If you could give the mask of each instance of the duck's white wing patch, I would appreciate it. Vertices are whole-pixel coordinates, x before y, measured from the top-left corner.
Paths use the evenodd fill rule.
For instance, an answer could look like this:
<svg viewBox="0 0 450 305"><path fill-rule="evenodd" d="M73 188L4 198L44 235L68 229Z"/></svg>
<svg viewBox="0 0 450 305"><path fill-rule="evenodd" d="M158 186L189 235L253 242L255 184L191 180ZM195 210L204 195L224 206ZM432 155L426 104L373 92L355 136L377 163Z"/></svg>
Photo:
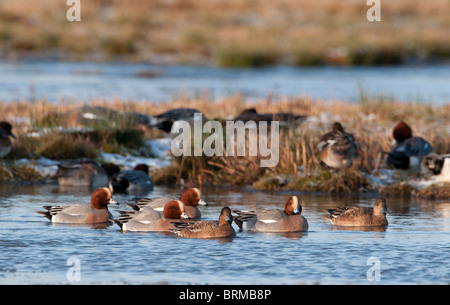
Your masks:
<svg viewBox="0 0 450 305"><path fill-rule="evenodd" d="M265 220L260 220L261 222L266 223L274 223L278 221L271 219L263 219Z"/></svg>
<svg viewBox="0 0 450 305"><path fill-rule="evenodd" d="M150 224L151 222L152 221L143 220L138 222L141 222L139 223L146 224Z"/></svg>

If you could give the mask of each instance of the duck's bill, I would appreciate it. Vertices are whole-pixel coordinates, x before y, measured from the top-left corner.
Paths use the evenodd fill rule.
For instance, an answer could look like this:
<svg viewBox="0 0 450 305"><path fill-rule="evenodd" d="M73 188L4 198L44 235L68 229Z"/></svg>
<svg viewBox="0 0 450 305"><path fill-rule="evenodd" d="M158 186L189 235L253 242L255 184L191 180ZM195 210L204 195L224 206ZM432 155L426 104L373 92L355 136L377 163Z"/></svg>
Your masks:
<svg viewBox="0 0 450 305"><path fill-rule="evenodd" d="M109 204L119 205L119 203L112 199L110 199L108 203Z"/></svg>
<svg viewBox="0 0 450 305"><path fill-rule="evenodd" d="M202 199L201 198L198 202L199 205L205 206L209 205Z"/></svg>
<svg viewBox="0 0 450 305"><path fill-rule="evenodd" d="M181 216L181 218L186 219L191 219L186 213L182 213Z"/></svg>

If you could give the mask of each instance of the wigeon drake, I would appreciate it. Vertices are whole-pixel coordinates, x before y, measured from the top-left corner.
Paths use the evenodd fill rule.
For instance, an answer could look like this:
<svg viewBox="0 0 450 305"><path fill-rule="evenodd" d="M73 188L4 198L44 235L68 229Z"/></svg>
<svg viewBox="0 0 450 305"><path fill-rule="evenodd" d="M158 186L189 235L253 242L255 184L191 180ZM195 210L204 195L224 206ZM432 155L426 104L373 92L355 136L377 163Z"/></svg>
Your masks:
<svg viewBox="0 0 450 305"><path fill-rule="evenodd" d="M387 206L386 199L382 198L379 198L375 200L374 207L339 207L335 209L331 209L327 210L329 214L322 214L322 218L329 221L336 226L353 226L357 227L380 226L387 226L388 222L386 217L387 211Z"/></svg>
<svg viewBox="0 0 450 305"><path fill-rule="evenodd" d="M124 231L151 232L162 231L167 231L175 228L173 222L182 222L182 219L189 219L185 212L184 204L178 200L172 200L165 205L163 211L159 212L147 207L142 208L140 211L130 210L132 211L122 211L120 217L113 221Z"/></svg>
<svg viewBox="0 0 450 305"><path fill-rule="evenodd" d="M136 190L143 191L149 191L153 189L153 183L151 182L151 178L148 174L149 168L146 164L137 164L133 170L127 170L119 172L113 175L109 183L110 188L115 192L123 192Z"/></svg>
<svg viewBox="0 0 450 305"><path fill-rule="evenodd" d="M84 204L70 204L58 206L43 206L47 211L38 211L37 213L46 217L53 223L89 224L110 222L114 219L108 208L108 204L119 204L112 199L112 195L109 189L104 187L96 190L92 195L90 205Z"/></svg>
<svg viewBox="0 0 450 305"><path fill-rule="evenodd" d="M392 129L392 136L394 140L392 144L393 148L389 153L387 159L387 163L398 169L419 168L422 158L426 155L430 154L433 150L431 144L421 137L412 136L412 130L409 125L402 121L401 121Z"/></svg>
<svg viewBox="0 0 450 305"><path fill-rule="evenodd" d="M292 196L286 203L284 210L278 209L265 209L257 212L251 211L245 211L233 210L238 216L234 218L235 222L242 231L263 232L303 232L308 230L308 221L301 214L302 209L297 196Z"/></svg>
<svg viewBox="0 0 450 305"><path fill-rule="evenodd" d="M320 160L328 166L332 168L340 169L341 168L350 167L354 159L358 157L358 149L357 144L353 135L345 131L341 124L339 122L335 122L332 127L333 130L323 135L317 147L320 154Z"/></svg>
<svg viewBox="0 0 450 305"><path fill-rule="evenodd" d="M196 220L201 218L201 212L197 205L207 206L207 204L202 198L200 190L196 188L190 188L183 191L179 199L184 204L186 213L191 219ZM139 210L145 207L151 208L157 211L162 211L167 202L171 201L176 199L169 197L158 197L156 198L139 198L135 200L135 204L130 204L128 203L126 204L135 210Z"/></svg>
<svg viewBox="0 0 450 305"><path fill-rule="evenodd" d="M3 121L1 122L0 123L0 158L2 158L9 154L12 148L12 143L9 137L16 138L15 136L12 132L12 125L7 122Z"/></svg>
<svg viewBox="0 0 450 305"><path fill-rule="evenodd" d="M217 238L232 237L237 234L232 226L232 222L233 218L231 214L231 209L228 207L223 207L221 211L218 221L210 220L198 221L194 223L174 223L176 230L171 230L178 236L188 238Z"/></svg>

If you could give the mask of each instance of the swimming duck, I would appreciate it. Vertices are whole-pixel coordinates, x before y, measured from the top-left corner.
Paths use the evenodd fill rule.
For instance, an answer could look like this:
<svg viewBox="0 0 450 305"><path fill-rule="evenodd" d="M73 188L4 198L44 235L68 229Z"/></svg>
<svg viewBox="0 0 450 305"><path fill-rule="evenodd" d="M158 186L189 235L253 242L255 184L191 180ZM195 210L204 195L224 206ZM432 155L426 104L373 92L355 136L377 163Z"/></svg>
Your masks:
<svg viewBox="0 0 450 305"><path fill-rule="evenodd" d="M16 138L15 136L12 132L12 125L7 122L3 121L1 122L0 123L0 158L2 158L9 154L12 148L12 143L9 137Z"/></svg>
<svg viewBox="0 0 450 305"><path fill-rule="evenodd" d="M221 211L218 221L212 220L207 220L199 221L192 223L174 223L176 230L170 230L178 236L188 238L216 238L231 237L237 234L232 226L232 222L233 218L231 214L231 209L228 207L224 207Z"/></svg>
<svg viewBox="0 0 450 305"><path fill-rule="evenodd" d="M328 166L332 168L340 169L341 168L350 167L353 161L358 155L358 148L354 137L351 133L347 133L339 122L335 122L332 126L332 131L329 132L323 135L317 147L318 147L320 155L320 160Z"/></svg>
<svg viewBox="0 0 450 305"><path fill-rule="evenodd" d="M430 154L433 150L431 145L426 140L421 137L412 136L412 130L409 125L402 121L401 121L392 129L392 136L394 140L392 144L393 148L389 153L387 159L387 163L398 169L419 168L422 158L426 155Z"/></svg>
<svg viewBox="0 0 450 305"><path fill-rule="evenodd" d="M375 202L373 207L339 207L335 209L328 209L328 214L322 214L322 218L331 222L331 224L338 226L383 226L387 226L388 222L386 217L387 211L387 206L386 199L382 198L378 198Z"/></svg>
<svg viewBox="0 0 450 305"><path fill-rule="evenodd" d="M114 221L121 229L123 231L148 231L146 232L155 231L167 231L170 229L174 229L174 223L184 221L181 219L191 219L186 215L184 204L178 200L173 200L166 203L162 212L156 211L150 207L145 207L138 211L134 210L126 211L121 211L120 217Z"/></svg>
<svg viewBox="0 0 450 305"><path fill-rule="evenodd" d="M202 198L200 190L196 188L190 188L183 191L179 199L185 205L185 209L186 213L191 219L196 220L201 218L201 212L197 205L207 206L207 204ZM135 204L126 204L135 210L140 210L145 207L149 207L157 211L162 211L167 202L171 201L176 199L169 197L159 197L155 198L135 198Z"/></svg>
<svg viewBox="0 0 450 305"><path fill-rule="evenodd" d="M57 179L60 186L79 187L91 187L91 186L95 188L108 186L109 178L108 174L104 167L100 166L95 162L91 160L87 159L77 159L75 160L69 160L58 164Z"/></svg>
<svg viewBox="0 0 450 305"><path fill-rule="evenodd" d="M82 224L103 223L108 222L113 220L113 216L108 209L108 204L119 204L112 199L112 193L108 188L104 187L93 192L91 199L90 205L84 204L71 204L56 206L46 206L42 207L47 211L38 211L37 213L46 217L53 223L67 223Z"/></svg>
<svg viewBox="0 0 450 305"><path fill-rule="evenodd" d="M149 168L146 164L137 164L134 169L130 170L121 171L113 175L110 180L109 183L110 188L115 192L138 191L149 191L153 189L153 183L151 182L151 178L148 174Z"/></svg>
<svg viewBox="0 0 450 305"><path fill-rule="evenodd" d="M286 203L284 210L278 209L265 209L257 212L251 211L247 211L233 210L238 216L234 218L235 222L242 231L265 232L300 232L308 230L308 221L301 214L302 209L297 196L291 196Z"/></svg>

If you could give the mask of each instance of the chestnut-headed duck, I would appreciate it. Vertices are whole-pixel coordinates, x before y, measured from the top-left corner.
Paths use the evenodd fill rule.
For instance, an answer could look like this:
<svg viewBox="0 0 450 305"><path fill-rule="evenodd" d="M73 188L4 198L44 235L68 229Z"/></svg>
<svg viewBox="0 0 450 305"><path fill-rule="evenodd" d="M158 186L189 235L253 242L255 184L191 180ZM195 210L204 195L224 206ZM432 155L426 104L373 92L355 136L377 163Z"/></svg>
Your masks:
<svg viewBox="0 0 450 305"><path fill-rule="evenodd" d="M176 229L172 230L176 235L187 238L217 238L232 237L237 234L232 226L232 222L233 218L231 214L231 209L228 207L223 207L221 211L218 221L212 220L207 220L199 221L192 223L173 223Z"/></svg>
<svg viewBox="0 0 450 305"><path fill-rule="evenodd" d="M129 191L136 191L134 190L143 191L149 191L153 189L153 183L151 182L151 178L148 174L149 168L146 164L138 164L131 170L127 170L119 172L113 175L109 183L110 188L115 192L123 193Z"/></svg>
<svg viewBox="0 0 450 305"><path fill-rule="evenodd" d="M133 210L127 211L121 211L120 217L114 221L121 229L123 231L137 231L141 232L164 231L175 228L173 223L182 222L182 219L191 219L186 215L184 204L178 200L173 200L166 203L162 212L156 211L154 209L147 207L142 208L140 211Z"/></svg>
<svg viewBox="0 0 450 305"><path fill-rule="evenodd" d="M95 162L91 160L87 159L77 159L63 162L58 164L57 179L60 186L79 187L91 187L95 188L104 187L108 186L109 179L108 172L104 166L100 166Z"/></svg>
<svg viewBox="0 0 450 305"><path fill-rule="evenodd" d="M378 198L375 202L373 207L339 207L335 209L328 209L328 214L322 214L322 218L329 221L336 226L368 227L377 226L387 226L388 222L386 217L387 211L387 206L386 199L382 198Z"/></svg>
<svg viewBox="0 0 450 305"><path fill-rule="evenodd" d="M387 159L387 163L398 169L406 169L410 168L419 169L422 158L426 155L430 154L433 150L431 144L421 137L412 136L412 130L410 126L401 120L393 129L392 132L393 141L392 145L393 149L389 153Z"/></svg>
<svg viewBox="0 0 450 305"><path fill-rule="evenodd" d="M9 154L12 148L12 143L9 137L16 138L15 136L12 132L12 125L7 122L3 121L1 122L0 123L0 158L2 158Z"/></svg>
<svg viewBox="0 0 450 305"><path fill-rule="evenodd" d="M46 217L53 223L65 223L82 224L105 223L113 220L113 216L108 209L108 204L119 204L112 199L112 193L108 188L104 187L93 192L90 205L84 204L70 204L58 206L44 206L45 211L38 211L37 213Z"/></svg>
<svg viewBox="0 0 450 305"><path fill-rule="evenodd" d="M182 201L185 206L186 213L191 219L196 220L201 218L201 212L197 205L207 206L207 204L202 198L200 190L196 188L190 188L185 190L184 190L180 196L179 200ZM128 203L126 204L135 210L139 210L145 207L149 207L157 211L162 211L167 202L174 200L174 198L168 197L158 197L156 198L139 198L135 199L135 204L130 204Z"/></svg>
<svg viewBox="0 0 450 305"><path fill-rule="evenodd" d="M253 121L257 123L261 121L267 121L269 125L271 121L279 121L281 125L292 124L296 124L300 123L306 119L306 116L299 115L295 115L291 113L282 112L274 113L258 113L255 108L248 108L241 112L238 116L233 119L233 121L242 121L244 122Z"/></svg>
<svg viewBox="0 0 450 305"><path fill-rule="evenodd" d="M320 154L320 160L328 166L335 169L350 167L354 159L358 157L358 149L357 144L353 135L345 131L341 124L339 122L335 122L332 126L332 131L329 132L323 135L317 147Z"/></svg>
<svg viewBox="0 0 450 305"><path fill-rule="evenodd" d="M308 230L308 221L301 215L302 209L297 196L293 196L286 202L284 210L278 209L265 209L257 212L251 211L245 211L233 210L238 216L234 218L235 222L242 231L265 232L303 232Z"/></svg>

